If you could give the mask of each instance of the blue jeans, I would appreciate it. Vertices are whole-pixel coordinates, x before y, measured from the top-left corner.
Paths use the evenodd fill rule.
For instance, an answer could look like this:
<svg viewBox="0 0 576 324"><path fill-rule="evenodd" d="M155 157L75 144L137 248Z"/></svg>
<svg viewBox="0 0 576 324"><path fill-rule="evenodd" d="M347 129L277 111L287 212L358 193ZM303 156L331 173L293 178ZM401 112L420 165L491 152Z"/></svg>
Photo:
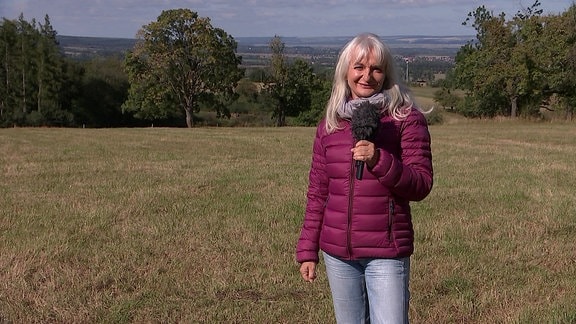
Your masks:
<svg viewBox="0 0 576 324"><path fill-rule="evenodd" d="M410 258L388 259L367 259L348 261L323 253L326 270L332 296L337 323L344 324L370 323L375 324L387 323L398 324L409 323L408 317L409 301L409 286Z"/></svg>

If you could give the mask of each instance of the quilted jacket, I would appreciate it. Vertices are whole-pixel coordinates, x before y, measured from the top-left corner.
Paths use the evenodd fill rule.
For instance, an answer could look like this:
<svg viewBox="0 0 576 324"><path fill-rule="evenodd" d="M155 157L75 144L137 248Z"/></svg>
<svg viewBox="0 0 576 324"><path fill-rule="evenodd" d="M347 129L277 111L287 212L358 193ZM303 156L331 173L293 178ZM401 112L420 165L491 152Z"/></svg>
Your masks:
<svg viewBox="0 0 576 324"><path fill-rule="evenodd" d="M420 111L413 109L408 117L401 121L394 120L387 114L383 114L374 142L379 154L379 161L371 168L364 166L363 177L360 181L355 178L355 164L350 150L355 144L349 122L344 120L339 124L343 128L330 134L326 132L324 120L318 125L313 145L313 152L307 196L307 203L304 220L296 250L296 260L301 263L307 261L318 262L320 249L331 255L344 259L351 260L366 258L393 258L410 256L413 252L414 235L409 202L422 200L430 193L433 183L432 158L429 133L426 120Z"/></svg>

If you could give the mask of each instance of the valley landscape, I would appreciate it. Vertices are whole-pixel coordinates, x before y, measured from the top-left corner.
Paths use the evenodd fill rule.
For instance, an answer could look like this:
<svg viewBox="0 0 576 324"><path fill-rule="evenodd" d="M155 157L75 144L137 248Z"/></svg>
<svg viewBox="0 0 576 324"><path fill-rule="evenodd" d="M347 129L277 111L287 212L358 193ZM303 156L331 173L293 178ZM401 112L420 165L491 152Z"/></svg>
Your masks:
<svg viewBox="0 0 576 324"><path fill-rule="evenodd" d="M445 60L453 58L461 46L467 43L474 36L391 36L382 37L396 55L407 57L421 56ZM137 39L66 36L58 36L58 40L63 51L67 56L79 58L88 58L98 56L121 55L134 46ZM282 40L285 44L285 54L289 56L320 60L325 63L334 62L339 51L352 36L344 37L283 37ZM269 44L271 37L239 37L235 39L238 43L237 54L243 57L244 64L253 65L262 65L262 58L270 53Z"/></svg>

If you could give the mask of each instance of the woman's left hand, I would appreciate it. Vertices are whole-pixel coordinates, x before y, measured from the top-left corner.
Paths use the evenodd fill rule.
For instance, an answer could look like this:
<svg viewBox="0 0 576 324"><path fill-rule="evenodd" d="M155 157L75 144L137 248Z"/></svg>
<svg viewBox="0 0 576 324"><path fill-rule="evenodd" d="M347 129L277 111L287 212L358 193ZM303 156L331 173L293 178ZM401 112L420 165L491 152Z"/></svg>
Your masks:
<svg viewBox="0 0 576 324"><path fill-rule="evenodd" d="M359 161L364 161L368 167L373 167L378 161L379 156L378 152L375 147L374 143L366 140L361 140L356 143L355 147L350 150L353 154L353 159Z"/></svg>

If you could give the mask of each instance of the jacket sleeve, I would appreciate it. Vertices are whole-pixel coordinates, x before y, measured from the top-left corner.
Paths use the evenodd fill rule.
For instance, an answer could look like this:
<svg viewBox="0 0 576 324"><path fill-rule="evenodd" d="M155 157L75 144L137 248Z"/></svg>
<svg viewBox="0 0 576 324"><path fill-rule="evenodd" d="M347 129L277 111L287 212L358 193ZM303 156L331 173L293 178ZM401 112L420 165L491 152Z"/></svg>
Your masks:
<svg viewBox="0 0 576 324"><path fill-rule="evenodd" d="M326 170L326 159L321 137L324 130L324 123L320 123L317 129L314 141L313 148L312 162L309 174L309 184L307 194L307 202L305 214L300 236L296 249L296 260L301 263L307 261L319 262L319 258L318 254L319 250L319 245L320 233L323 221L324 210L328 194L328 180Z"/></svg>
<svg viewBox="0 0 576 324"><path fill-rule="evenodd" d="M384 150L379 149L380 157L376 165L372 168L371 172L376 175L380 182L388 188L395 196L412 201L419 201L425 198L431 191L433 184L433 169L432 164L431 141L426 119L421 112L414 109L410 115L402 122L400 134L401 158L399 159Z"/></svg>

